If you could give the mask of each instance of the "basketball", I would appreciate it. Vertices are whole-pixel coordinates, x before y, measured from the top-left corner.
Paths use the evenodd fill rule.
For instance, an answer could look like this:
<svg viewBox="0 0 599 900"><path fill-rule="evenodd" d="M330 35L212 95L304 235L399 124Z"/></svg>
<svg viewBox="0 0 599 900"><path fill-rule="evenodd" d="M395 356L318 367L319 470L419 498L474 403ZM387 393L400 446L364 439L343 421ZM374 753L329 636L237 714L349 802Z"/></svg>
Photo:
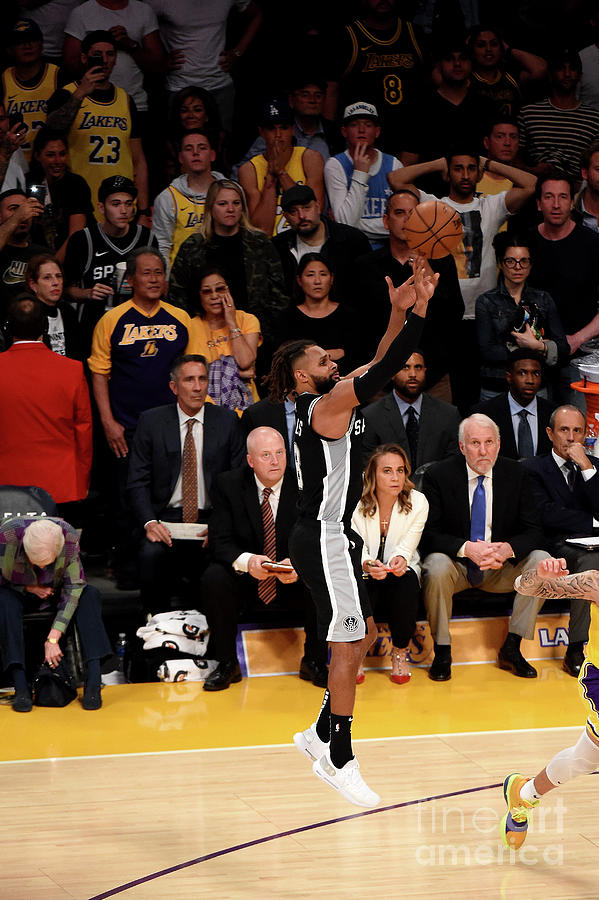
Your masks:
<svg viewBox="0 0 599 900"><path fill-rule="evenodd" d="M429 259L437 259L448 255L458 246L463 236L462 221L457 211L447 204L439 200L428 200L415 207L408 216L404 228L404 235L408 246L419 254Z"/></svg>

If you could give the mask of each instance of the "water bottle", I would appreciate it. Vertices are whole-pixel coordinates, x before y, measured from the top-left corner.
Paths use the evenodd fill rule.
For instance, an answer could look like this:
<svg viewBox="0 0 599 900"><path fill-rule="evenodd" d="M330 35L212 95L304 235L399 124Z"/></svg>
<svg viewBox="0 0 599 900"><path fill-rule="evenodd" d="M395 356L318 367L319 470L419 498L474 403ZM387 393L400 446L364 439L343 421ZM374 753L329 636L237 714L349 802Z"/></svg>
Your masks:
<svg viewBox="0 0 599 900"><path fill-rule="evenodd" d="M598 436L598 422L590 420L588 424L586 434L585 433L584 446L585 452L589 455L594 455L595 444Z"/></svg>
<svg viewBox="0 0 599 900"><path fill-rule="evenodd" d="M125 680L125 656L128 644L125 633L119 633L116 645L117 665L117 672L123 676L123 680Z"/></svg>

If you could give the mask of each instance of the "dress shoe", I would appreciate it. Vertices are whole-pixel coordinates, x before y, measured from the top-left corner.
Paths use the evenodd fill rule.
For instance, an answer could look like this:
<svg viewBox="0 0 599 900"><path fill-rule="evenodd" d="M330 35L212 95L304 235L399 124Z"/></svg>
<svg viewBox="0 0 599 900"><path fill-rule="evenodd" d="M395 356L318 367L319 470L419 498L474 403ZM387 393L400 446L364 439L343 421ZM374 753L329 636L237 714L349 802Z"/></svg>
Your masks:
<svg viewBox="0 0 599 900"><path fill-rule="evenodd" d="M429 670L428 675L431 680L440 682L450 680L451 676L451 662L452 662L450 646L439 646L435 645L435 655L433 661Z"/></svg>
<svg viewBox="0 0 599 900"><path fill-rule="evenodd" d="M208 676L204 682L203 687L204 691L218 691L226 689L233 683L237 683L242 680L242 676L238 660L233 659L220 662L216 669Z"/></svg>
<svg viewBox="0 0 599 900"><path fill-rule="evenodd" d="M529 678L533 678L537 677L537 670L526 661L517 647L513 646L507 646L505 642L498 654L498 664L501 669L508 670L518 677Z"/></svg>
<svg viewBox="0 0 599 900"><path fill-rule="evenodd" d="M12 709L17 712L27 712L31 711L33 706L31 694L28 690L16 690L12 702Z"/></svg>
<svg viewBox="0 0 599 900"><path fill-rule="evenodd" d="M563 670L573 677L578 678L582 665L585 659L582 644L571 645L566 652L562 665Z"/></svg>
<svg viewBox="0 0 599 900"><path fill-rule="evenodd" d="M320 688L326 688L328 683L328 668L317 661L308 659L304 656L300 663L299 675L300 679L312 682L312 684Z"/></svg>
<svg viewBox="0 0 599 900"><path fill-rule="evenodd" d="M86 684L84 688L84 693L81 702L82 708L86 710L96 710L101 708L102 704L101 689L100 685L95 684L89 685Z"/></svg>

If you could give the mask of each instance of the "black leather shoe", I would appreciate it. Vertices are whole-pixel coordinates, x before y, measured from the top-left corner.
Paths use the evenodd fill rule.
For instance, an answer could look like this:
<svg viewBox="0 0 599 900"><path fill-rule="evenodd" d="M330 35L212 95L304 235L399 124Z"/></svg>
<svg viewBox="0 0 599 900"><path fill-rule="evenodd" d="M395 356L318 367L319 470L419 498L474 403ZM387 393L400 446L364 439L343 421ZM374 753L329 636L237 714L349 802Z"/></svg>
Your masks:
<svg viewBox="0 0 599 900"><path fill-rule="evenodd" d="M312 684L320 688L326 688L328 683L328 668L317 661L308 659L304 657L300 663L299 675L300 679L312 682Z"/></svg>
<svg viewBox="0 0 599 900"><path fill-rule="evenodd" d="M578 678L585 657L582 647L572 647L567 650L562 665L562 669L567 673L573 677Z"/></svg>
<svg viewBox="0 0 599 900"><path fill-rule="evenodd" d="M101 688L99 685L93 685L87 686L84 687L84 693L81 702L83 709L88 710L95 710L100 709L102 705Z"/></svg>
<svg viewBox="0 0 599 900"><path fill-rule="evenodd" d="M498 664L501 669L508 670L518 677L529 678L533 678L537 677L537 670L526 661L518 648L512 646L507 648L504 643L498 654Z"/></svg>
<svg viewBox="0 0 599 900"><path fill-rule="evenodd" d="M22 690L20 691L16 691L12 700L12 709L17 712L27 712L31 711L33 706L31 694L28 690Z"/></svg>
<svg viewBox="0 0 599 900"><path fill-rule="evenodd" d="M451 665L452 659L448 647L446 651L436 651L434 658L428 673L430 679L438 682L450 680L451 676Z"/></svg>
<svg viewBox="0 0 599 900"><path fill-rule="evenodd" d="M209 675L204 682L203 687L204 691L218 691L226 689L233 683L237 683L242 680L242 676L238 660L234 659L220 662L216 669Z"/></svg>

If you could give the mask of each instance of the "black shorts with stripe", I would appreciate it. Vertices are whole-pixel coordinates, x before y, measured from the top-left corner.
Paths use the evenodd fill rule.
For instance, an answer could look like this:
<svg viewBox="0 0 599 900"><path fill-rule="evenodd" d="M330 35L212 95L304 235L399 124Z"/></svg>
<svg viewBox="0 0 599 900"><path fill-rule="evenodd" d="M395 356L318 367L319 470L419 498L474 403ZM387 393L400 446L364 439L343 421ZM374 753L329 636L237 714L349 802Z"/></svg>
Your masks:
<svg viewBox="0 0 599 900"><path fill-rule="evenodd" d="M302 580L310 591L317 610L318 637L333 642L347 642L359 640L366 635L366 620L372 613L361 567L362 538L344 523L320 521L300 517L293 528L289 543L291 562Z"/></svg>

